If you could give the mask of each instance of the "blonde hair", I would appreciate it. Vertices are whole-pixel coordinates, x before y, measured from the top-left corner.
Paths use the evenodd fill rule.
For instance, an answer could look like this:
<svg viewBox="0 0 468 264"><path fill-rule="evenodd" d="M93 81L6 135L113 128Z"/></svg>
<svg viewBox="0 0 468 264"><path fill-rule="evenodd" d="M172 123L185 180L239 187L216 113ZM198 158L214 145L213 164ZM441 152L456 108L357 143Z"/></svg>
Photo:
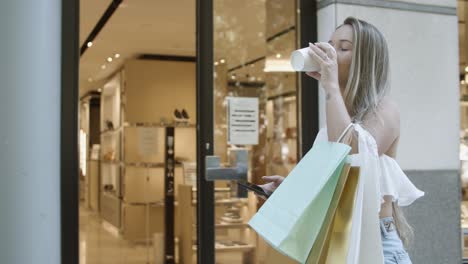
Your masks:
<svg viewBox="0 0 468 264"><path fill-rule="evenodd" d="M342 25L350 25L353 29L354 36L353 43L353 51L348 80L343 95L344 102L354 122L361 122L369 115L377 115L377 111L380 103L390 90L390 78L389 55L387 44L384 36L376 27L369 23L353 17L347 17ZM409 247L414 236L413 229L408 223L400 207L393 201L393 215L397 231L405 247Z"/></svg>
<svg viewBox="0 0 468 264"><path fill-rule="evenodd" d="M352 60L347 84L343 93L343 98L347 108L355 121L360 122L369 114L376 113L380 103L387 93L390 87L389 80L389 58L388 49L385 38L379 30L374 26L366 22L353 17L348 17L343 24L352 26L354 35Z"/></svg>

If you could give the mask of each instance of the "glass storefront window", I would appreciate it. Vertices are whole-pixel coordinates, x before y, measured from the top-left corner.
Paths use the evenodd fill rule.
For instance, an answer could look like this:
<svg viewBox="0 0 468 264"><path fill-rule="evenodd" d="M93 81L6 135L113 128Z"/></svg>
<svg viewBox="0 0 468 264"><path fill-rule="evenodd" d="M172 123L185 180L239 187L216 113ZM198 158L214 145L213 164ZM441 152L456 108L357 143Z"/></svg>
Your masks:
<svg viewBox="0 0 468 264"><path fill-rule="evenodd" d="M297 36L296 25L296 0L260 0L250 1L214 0L213 22L214 70L214 155L219 156L222 163L229 164L232 156L240 150L247 150L249 168L246 180L258 184L263 184L262 175L279 175L286 176L297 162L297 136L296 93L298 86L296 75L290 66L289 59L291 52L296 49ZM246 225L248 221L262 205L262 201L258 199L250 192L244 193L238 189L235 182L227 181L215 181L215 255L216 263L289 263L289 260L272 249ZM228 98L247 99L254 98L258 100L258 142L254 144L229 144L229 135L232 124L228 123L230 102Z"/></svg>

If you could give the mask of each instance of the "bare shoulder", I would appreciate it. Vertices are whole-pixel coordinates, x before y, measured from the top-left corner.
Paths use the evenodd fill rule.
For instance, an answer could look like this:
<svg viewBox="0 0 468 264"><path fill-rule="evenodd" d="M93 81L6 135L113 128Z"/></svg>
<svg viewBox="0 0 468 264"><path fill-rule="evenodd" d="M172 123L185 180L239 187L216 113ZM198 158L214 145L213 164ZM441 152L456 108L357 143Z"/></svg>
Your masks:
<svg viewBox="0 0 468 264"><path fill-rule="evenodd" d="M380 104L377 114L383 118L384 123L388 121L388 125L392 125L393 126L397 125L397 126L399 130L400 120L400 113L399 108L395 101L390 98L384 98Z"/></svg>
<svg viewBox="0 0 468 264"><path fill-rule="evenodd" d="M375 139L378 145L380 154L385 153L392 150L395 142L397 142L400 135L400 112L398 106L394 101L389 98L386 98L382 100L376 113L375 113L370 116L364 121L364 125L369 132Z"/></svg>

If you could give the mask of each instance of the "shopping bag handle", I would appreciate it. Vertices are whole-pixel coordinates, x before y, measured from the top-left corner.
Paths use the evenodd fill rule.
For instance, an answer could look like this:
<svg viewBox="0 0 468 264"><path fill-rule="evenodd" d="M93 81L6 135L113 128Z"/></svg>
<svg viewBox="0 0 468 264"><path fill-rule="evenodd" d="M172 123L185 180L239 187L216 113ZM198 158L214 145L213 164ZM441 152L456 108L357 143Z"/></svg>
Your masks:
<svg viewBox="0 0 468 264"><path fill-rule="evenodd" d="M354 123L350 123L342 133L340 137L339 137L337 141L338 143L342 143L342 141L345 136L346 135L350 128L354 126Z"/></svg>

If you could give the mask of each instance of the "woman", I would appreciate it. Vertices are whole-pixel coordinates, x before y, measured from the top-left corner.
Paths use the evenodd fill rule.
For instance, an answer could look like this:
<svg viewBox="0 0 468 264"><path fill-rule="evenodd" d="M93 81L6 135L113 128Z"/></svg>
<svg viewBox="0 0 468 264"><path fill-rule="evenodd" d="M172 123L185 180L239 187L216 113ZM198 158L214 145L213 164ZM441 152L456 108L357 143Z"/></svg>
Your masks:
<svg viewBox="0 0 468 264"><path fill-rule="evenodd" d="M382 197L380 215L383 253L386 264L395 263L412 263L404 247L409 245L412 235L412 230L399 209L399 205L406 206L423 195L409 180L404 174L394 159L397 149L400 133L400 118L398 108L388 96L389 88L389 58L387 45L384 37L376 27L364 21L349 17L336 30L328 43L311 43L309 53L321 66L321 72L308 72L307 74L320 82L326 93L326 110L327 128L320 131L316 140L325 140L336 141L342 132L352 123L359 123L368 131L375 140L378 150L380 166L387 173L381 173L380 186ZM264 190L271 193L279 186L284 178L280 176L266 176L262 178L268 183L261 185ZM353 153L357 153L358 144L356 130L348 134Z"/></svg>

